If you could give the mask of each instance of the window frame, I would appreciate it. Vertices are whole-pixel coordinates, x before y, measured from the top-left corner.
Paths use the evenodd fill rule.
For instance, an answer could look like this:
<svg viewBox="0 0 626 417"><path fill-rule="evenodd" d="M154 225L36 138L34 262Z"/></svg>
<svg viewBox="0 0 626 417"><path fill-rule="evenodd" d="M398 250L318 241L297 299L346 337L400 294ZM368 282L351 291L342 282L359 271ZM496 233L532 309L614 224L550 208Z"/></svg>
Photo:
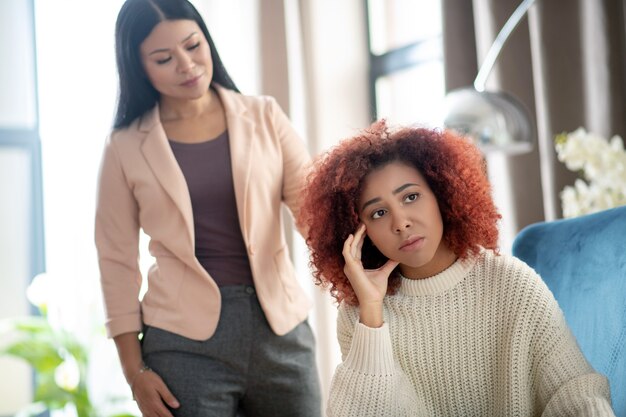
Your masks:
<svg viewBox="0 0 626 417"><path fill-rule="evenodd" d="M443 37L443 33L438 36L418 41L399 47L390 49L386 52L381 54L376 54L372 52L372 35L370 21L370 9L368 0L363 0L365 13L366 41L368 50L369 64L369 94L371 106L370 111L371 120L376 120L379 118L378 113L376 86L377 80L382 77L388 76L400 71L419 66L434 61L439 61L444 62Z"/></svg>

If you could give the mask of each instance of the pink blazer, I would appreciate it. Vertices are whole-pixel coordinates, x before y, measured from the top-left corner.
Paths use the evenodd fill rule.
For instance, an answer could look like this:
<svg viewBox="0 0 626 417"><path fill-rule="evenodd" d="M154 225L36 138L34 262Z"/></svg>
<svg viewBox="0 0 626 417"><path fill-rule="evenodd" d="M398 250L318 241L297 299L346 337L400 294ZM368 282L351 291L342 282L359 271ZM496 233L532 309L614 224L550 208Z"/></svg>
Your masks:
<svg viewBox="0 0 626 417"><path fill-rule="evenodd" d="M142 322L196 340L204 340L212 336L217 326L221 305L220 292L215 282L195 257L192 207L185 179L172 152L159 118L159 112L157 107L127 128L115 131L107 138L100 168L95 228L95 235L106 314L106 328L109 337L142 330ZM287 333L306 318L311 304L298 283L285 241L281 216L281 203L285 202L293 214L297 214L299 193L310 158L305 146L273 98L245 96L217 86L217 90L225 109L230 141L234 185L239 219L259 300L272 329L278 336ZM140 227L150 238L149 251L157 260L148 273L148 289L140 304L138 297L142 279L138 264L138 244Z"/></svg>

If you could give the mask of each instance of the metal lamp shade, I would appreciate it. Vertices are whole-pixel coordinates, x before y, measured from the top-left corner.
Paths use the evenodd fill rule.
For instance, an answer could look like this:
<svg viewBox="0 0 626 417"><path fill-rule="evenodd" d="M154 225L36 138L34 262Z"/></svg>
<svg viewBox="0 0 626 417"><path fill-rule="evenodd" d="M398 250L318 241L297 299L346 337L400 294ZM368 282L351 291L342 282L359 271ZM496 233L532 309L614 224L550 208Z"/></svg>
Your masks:
<svg viewBox="0 0 626 417"><path fill-rule="evenodd" d="M522 104L511 95L501 92L478 91L472 87L454 90L447 95L444 102L444 114L443 123L445 127L454 130L460 134L470 137L484 153L495 151L503 152L509 154L516 154L528 152L532 149L533 135L532 124L526 110Z"/></svg>

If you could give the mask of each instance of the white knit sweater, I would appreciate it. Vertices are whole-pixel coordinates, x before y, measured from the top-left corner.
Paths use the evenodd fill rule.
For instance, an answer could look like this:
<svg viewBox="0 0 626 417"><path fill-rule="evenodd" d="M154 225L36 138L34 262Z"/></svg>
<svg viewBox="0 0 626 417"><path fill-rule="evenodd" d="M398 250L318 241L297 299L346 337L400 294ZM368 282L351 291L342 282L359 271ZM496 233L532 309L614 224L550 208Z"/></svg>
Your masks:
<svg viewBox="0 0 626 417"><path fill-rule="evenodd" d="M607 379L593 370L584 357L564 320L562 313L550 291L532 269L516 258L485 251L476 259L457 262L441 273L428 279L412 280L403 278L398 293L385 297L384 308L385 325L377 329L360 325L358 308L341 304L339 311L337 331L343 358L334 375L329 400L328 415L333 417L408 416L613 416Z"/></svg>

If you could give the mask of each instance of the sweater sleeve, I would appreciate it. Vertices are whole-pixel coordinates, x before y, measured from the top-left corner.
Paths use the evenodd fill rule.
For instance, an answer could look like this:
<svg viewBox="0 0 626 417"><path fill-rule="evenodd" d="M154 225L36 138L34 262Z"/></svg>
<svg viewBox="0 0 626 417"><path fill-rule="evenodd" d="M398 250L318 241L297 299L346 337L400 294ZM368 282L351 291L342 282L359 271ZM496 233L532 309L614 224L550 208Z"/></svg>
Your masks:
<svg viewBox="0 0 626 417"><path fill-rule="evenodd" d="M370 328L360 323L342 307L339 312L337 330L342 353L343 361L336 369L331 385L327 412L329 417L408 416L418 416L426 413L419 411L425 408L419 404L416 391L394 358L388 324L386 323L380 328Z"/></svg>
<svg viewBox="0 0 626 417"><path fill-rule="evenodd" d="M540 337L538 356L537 383L540 402L545 405L543 417L571 417L575 416L608 417L614 417L610 401L610 392L607 378L595 371L585 358L567 324L562 312L553 296L546 287L546 308L548 312L544 324L536 327L546 329Z"/></svg>

